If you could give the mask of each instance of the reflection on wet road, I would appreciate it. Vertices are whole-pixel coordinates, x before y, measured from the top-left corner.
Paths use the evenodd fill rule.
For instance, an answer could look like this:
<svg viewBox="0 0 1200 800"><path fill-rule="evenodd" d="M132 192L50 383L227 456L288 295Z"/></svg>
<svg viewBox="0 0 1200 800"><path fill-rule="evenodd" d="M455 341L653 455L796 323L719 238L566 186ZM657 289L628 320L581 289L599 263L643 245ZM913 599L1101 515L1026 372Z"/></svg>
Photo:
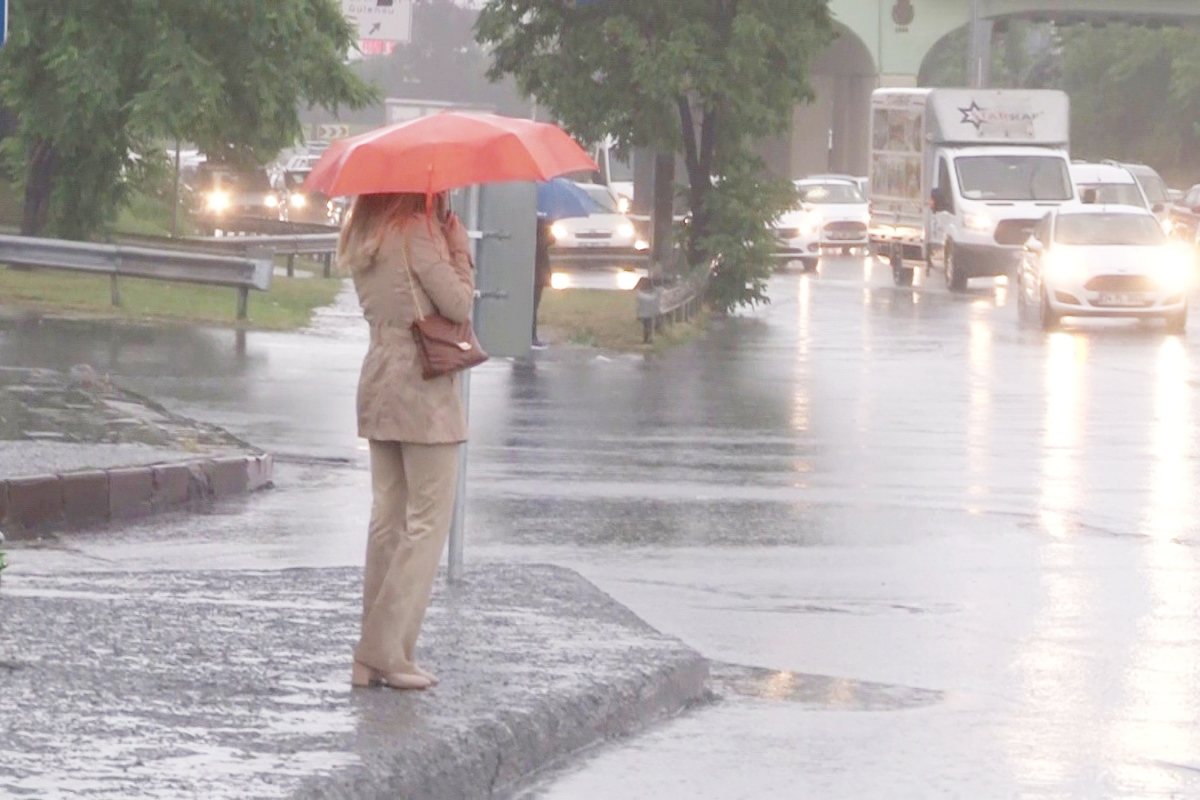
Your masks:
<svg viewBox="0 0 1200 800"><path fill-rule="evenodd" d="M468 558L550 560L577 568L658 628L676 634L715 660L758 668L717 681L728 700L605 753L538 792L550 798L664 797L1166 797L1200 795L1200 572L1197 568L1196 371L1192 337L1166 336L1160 324L1095 321L1049 335L1019 325L1008 288L986 281L955 297L935 278L913 289L894 288L887 270L862 259L825 262L816 276L781 275L773 282L770 306L714 323L705 339L661 357L603 356L587 351L547 351L532 365L490 363L474 374ZM346 298L303 336L252 335L240 356L230 334L183 331L167 334L49 323L0 331L0 363L60 366L87 360L175 409L219 424L285 456L278 491L205 517L145 524L14 557L29 570L355 564L360 557L367 511L364 453L353 431L353 399L364 335Z"/></svg>

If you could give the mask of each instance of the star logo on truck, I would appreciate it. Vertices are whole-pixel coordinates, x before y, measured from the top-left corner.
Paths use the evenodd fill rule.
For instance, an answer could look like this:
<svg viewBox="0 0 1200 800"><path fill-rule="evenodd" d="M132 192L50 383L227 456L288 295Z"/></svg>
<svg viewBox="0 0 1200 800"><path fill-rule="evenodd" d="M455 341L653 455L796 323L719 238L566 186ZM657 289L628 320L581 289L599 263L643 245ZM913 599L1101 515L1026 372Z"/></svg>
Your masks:
<svg viewBox="0 0 1200 800"><path fill-rule="evenodd" d="M985 110L979 106L974 100L968 108L961 108L957 109L963 114L962 122L974 125L977 131L981 130L985 120Z"/></svg>

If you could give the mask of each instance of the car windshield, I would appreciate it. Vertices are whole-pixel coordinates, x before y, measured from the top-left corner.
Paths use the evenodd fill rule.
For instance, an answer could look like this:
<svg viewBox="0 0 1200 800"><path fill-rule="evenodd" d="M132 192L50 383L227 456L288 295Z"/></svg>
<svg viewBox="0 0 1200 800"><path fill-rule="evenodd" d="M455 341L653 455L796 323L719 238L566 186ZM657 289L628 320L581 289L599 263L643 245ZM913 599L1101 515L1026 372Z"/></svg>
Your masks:
<svg viewBox="0 0 1200 800"><path fill-rule="evenodd" d="M599 213L616 214L620 213L619 209L609 190L605 187L584 185L582 187L598 208L592 213Z"/></svg>
<svg viewBox="0 0 1200 800"><path fill-rule="evenodd" d="M310 172L298 171L291 171L284 174L284 178L287 188L291 190L296 190L300 189Z"/></svg>
<svg viewBox="0 0 1200 800"><path fill-rule="evenodd" d="M264 172L251 172L247 173L235 172L211 171L201 176L201 185L206 189L219 189L229 192L254 192L271 191L270 177Z"/></svg>
<svg viewBox="0 0 1200 800"><path fill-rule="evenodd" d="M965 199L991 201L1066 201L1072 199L1073 191L1065 160L1054 156L995 155L960 157L955 159L962 195Z"/></svg>
<svg viewBox="0 0 1200 800"><path fill-rule="evenodd" d="M1168 188L1162 178L1153 173L1138 176L1138 180L1145 194L1147 199L1152 205L1167 204L1171 202L1168 192Z"/></svg>
<svg viewBox="0 0 1200 800"><path fill-rule="evenodd" d="M1066 214L1058 216L1054 237L1055 242L1066 245L1089 246L1120 245L1129 246L1152 246L1165 244L1167 239L1155 217L1138 214L1106 213Z"/></svg>
<svg viewBox="0 0 1200 800"><path fill-rule="evenodd" d="M1095 198L1092 202L1105 205L1119 205L1148 208L1136 184L1130 183L1099 183L1097 184L1079 184L1078 189L1082 198L1090 191L1095 191Z"/></svg>
<svg viewBox="0 0 1200 800"><path fill-rule="evenodd" d="M857 187L851 184L833 183L826 184L811 184L798 186L801 202L808 204L860 204L867 202Z"/></svg>

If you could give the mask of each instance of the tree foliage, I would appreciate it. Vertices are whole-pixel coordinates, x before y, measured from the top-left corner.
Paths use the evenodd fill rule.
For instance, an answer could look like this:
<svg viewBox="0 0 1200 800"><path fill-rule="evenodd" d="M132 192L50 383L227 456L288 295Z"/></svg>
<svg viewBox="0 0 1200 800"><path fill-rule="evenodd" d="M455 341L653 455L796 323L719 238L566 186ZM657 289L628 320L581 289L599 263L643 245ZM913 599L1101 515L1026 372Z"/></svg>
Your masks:
<svg viewBox="0 0 1200 800"><path fill-rule="evenodd" d="M12 35L1 56L0 97L17 118L17 135L5 144L12 173L23 179L26 194L25 233L38 233L49 223L62 235L84 238L112 221L160 150L157 142L179 139L195 143L212 158L262 164L296 139L300 131L299 110L305 103L362 105L373 96L342 62L355 37L334 0L273 0L269 3L235 3L222 0L78 0L12 0Z"/></svg>
<svg viewBox="0 0 1200 800"><path fill-rule="evenodd" d="M1011 23L1003 27L993 39L992 87L1057 88L1069 93L1072 106L1072 154L1093 160L1109 158L1147 163L1177 185L1186 186L1200 179L1200 32L1182 28L1111 24L1101 27L1078 25L1061 28L1047 23ZM944 40L928 57L922 71L923 85L961 85L964 78L966 32L959 31Z"/></svg>
<svg viewBox="0 0 1200 800"><path fill-rule="evenodd" d="M587 4L561 0L489 0L479 17L477 36L493 53L492 77L515 76L520 88L549 109L572 133L589 142L611 134L621 149L640 147L681 154L687 171L687 202L691 216L686 250L692 266L704 265L720 255L717 303L726 307L763 300L770 259L765 246L767 224L791 203L790 184L765 177L756 148L761 139L789 129L794 106L812 98L807 74L811 57L831 40L832 30L826 0L677 0L668 4L634 0L596 0Z"/></svg>

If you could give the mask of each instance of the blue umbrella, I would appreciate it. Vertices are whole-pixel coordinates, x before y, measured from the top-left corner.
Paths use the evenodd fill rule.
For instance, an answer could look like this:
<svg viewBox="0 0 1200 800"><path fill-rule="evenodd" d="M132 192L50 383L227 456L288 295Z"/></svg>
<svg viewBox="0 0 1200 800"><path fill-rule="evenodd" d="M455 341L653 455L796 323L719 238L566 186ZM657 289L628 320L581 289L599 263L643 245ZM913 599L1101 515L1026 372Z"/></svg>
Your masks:
<svg viewBox="0 0 1200 800"><path fill-rule="evenodd" d="M554 220L571 217L585 217L599 210L599 206L585 191L572 181L564 178L556 178L538 184L537 212L539 217Z"/></svg>

